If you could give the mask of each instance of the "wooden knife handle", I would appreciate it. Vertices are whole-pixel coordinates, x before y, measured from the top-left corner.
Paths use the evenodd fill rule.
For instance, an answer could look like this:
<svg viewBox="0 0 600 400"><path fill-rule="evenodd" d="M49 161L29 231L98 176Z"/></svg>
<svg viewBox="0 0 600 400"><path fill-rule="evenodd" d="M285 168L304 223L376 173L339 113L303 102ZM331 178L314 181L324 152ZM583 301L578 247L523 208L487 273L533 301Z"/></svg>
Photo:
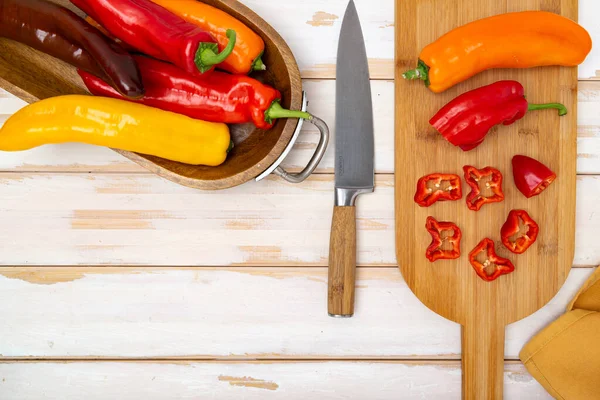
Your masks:
<svg viewBox="0 0 600 400"><path fill-rule="evenodd" d="M355 282L356 264L356 207L352 206L335 206L333 214L330 245L329 262L328 287L328 312L330 316L337 317L351 317L354 313Z"/></svg>
<svg viewBox="0 0 600 400"><path fill-rule="evenodd" d="M462 361L463 383L463 400L501 400L503 395L504 352L505 336L505 328L496 324L489 319L477 317L467 322L462 328Z"/></svg>

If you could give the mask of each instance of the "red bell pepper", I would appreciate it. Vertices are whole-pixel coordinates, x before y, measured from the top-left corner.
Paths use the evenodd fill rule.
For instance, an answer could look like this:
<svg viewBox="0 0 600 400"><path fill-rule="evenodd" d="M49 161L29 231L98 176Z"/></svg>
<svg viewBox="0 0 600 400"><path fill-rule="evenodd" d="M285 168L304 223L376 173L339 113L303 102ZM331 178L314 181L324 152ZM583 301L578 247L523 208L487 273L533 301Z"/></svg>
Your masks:
<svg viewBox="0 0 600 400"><path fill-rule="evenodd" d="M458 175L450 174L444 174L437 173L433 174L427 175L418 180L416 194L415 192L414 200L420 207L428 207L438 201L454 201L462 198L462 186L460 177Z"/></svg>
<svg viewBox="0 0 600 400"><path fill-rule="evenodd" d="M542 163L532 158L521 155L513 156L512 162L514 182L520 192L528 198L538 195L542 192L556 179L557 175Z"/></svg>
<svg viewBox="0 0 600 400"><path fill-rule="evenodd" d="M502 275L508 274L514 271L515 267L510 260L501 257L496 254L494 243L491 239L485 237L469 254L469 260L475 271L480 278L488 282L493 281ZM482 252L486 252L486 259L483 263L477 260L477 258ZM493 272L489 273L486 270L491 267L494 267Z"/></svg>
<svg viewBox="0 0 600 400"><path fill-rule="evenodd" d="M558 109L559 116L567 115L567 108L560 103L537 104L529 104L524 96L524 87L517 81L500 81L489 85L464 93L447 104L430 120L430 124L449 142L465 151L469 151L480 145L491 128L499 124L509 125L524 117L527 111L552 108Z"/></svg>
<svg viewBox="0 0 600 400"><path fill-rule="evenodd" d="M281 93L277 90L245 75L235 75L214 71L208 79L193 77L177 67L167 63L141 56L134 56L140 71L146 92L144 97L133 101L164 110L179 113L193 118L207 121L234 124L252 122L260 129L270 129L273 125L273 120L281 118L311 118L309 113L283 109L280 104ZM122 96L104 81L81 70L78 72L89 91L95 95L130 100Z"/></svg>
<svg viewBox="0 0 600 400"><path fill-rule="evenodd" d="M219 54L217 40L209 33L149 0L70 0L73 4L81 9L114 36L133 48L152 57L170 62L182 68L189 73L202 74L209 72L218 64L224 61L232 53L236 40L236 35L234 31L228 31L227 35L230 41L227 47Z"/></svg>
<svg viewBox="0 0 600 400"><path fill-rule="evenodd" d="M529 215L525 210L511 210L507 219L501 229L501 238L504 245L507 249L516 254L522 254L536 241L539 231L539 226ZM521 223L528 229L525 233L521 233L520 227ZM514 241L510 239L514 236L520 234Z"/></svg>
<svg viewBox="0 0 600 400"><path fill-rule="evenodd" d="M457 225L451 222L440 222L430 216L426 219L426 228L432 237L432 241L426 251L426 256L429 261L434 262L440 259L456 259L460 257L460 243L462 235L461 231ZM444 241L450 244L452 248L447 250L443 249ZM441 237L444 232L449 233L449 236Z"/></svg>
<svg viewBox="0 0 600 400"><path fill-rule="evenodd" d="M471 190L466 199L467 205L470 210L477 211L485 204L504 201L504 194L502 188L503 177L499 170L491 167L486 167L482 169L478 169L472 166L463 166L465 180L471 188ZM494 195L487 197L482 194L482 189L480 186L480 182L483 178L487 178L491 178L485 183L485 187L491 190Z"/></svg>

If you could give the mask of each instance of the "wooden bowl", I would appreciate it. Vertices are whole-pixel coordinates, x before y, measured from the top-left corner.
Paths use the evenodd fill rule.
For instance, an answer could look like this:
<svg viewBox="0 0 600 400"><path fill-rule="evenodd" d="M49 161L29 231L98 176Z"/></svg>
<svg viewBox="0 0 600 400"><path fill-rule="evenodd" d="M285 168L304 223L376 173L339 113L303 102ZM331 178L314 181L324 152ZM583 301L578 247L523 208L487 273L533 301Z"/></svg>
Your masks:
<svg viewBox="0 0 600 400"><path fill-rule="evenodd" d="M217 167L193 166L156 157L119 150L114 150L154 173L179 184L200 189L223 189L239 185L255 178L268 170L273 170L274 164L282 161L282 156L291 145L298 123L297 119L281 119L268 131L257 129L251 124L231 125L231 133L235 146L225 163ZM8 39L0 39L0 87L30 103L45 98L69 94L89 94L73 67L61 61ZM243 22L261 36L266 46L263 60L268 67L267 71L252 73L253 77L277 88L282 93L282 105L286 108L298 110L302 108L303 102L302 84L299 69L292 53L287 44L275 30L254 12L236 0L202 0L206 3L223 10ZM304 171L303 178L310 174L320 160L327 144L327 140L322 140L308 171ZM54 0L54 2L71 9L81 15L81 11L72 6L68 0ZM277 174L292 181L304 180L293 177L278 168Z"/></svg>

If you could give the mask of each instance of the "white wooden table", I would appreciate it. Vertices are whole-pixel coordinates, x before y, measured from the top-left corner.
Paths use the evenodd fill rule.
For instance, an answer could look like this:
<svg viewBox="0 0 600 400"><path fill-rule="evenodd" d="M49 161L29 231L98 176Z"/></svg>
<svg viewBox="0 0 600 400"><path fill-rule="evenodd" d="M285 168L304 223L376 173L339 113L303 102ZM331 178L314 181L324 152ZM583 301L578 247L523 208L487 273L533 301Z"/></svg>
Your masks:
<svg viewBox="0 0 600 400"><path fill-rule="evenodd" d="M20 154L0 154L0 398L7 399L346 399L460 399L460 327L428 311L410 292L395 264L393 193L393 71L394 5L392 0L357 0L370 58L376 123L377 193L362 197L359 203L357 310L355 317L344 321L326 315L326 290L328 246L333 196L333 145L316 175L302 185L290 185L276 178L210 194L181 187L150 174L110 150L80 145L48 146ZM505 394L507 399L550 398L518 362L518 352L534 333L558 316L600 259L597 233L600 229L600 111L600 25L596 23L600 5L596 0L580 0L580 20L599 44L580 70L577 223L575 266L561 292L543 310L507 328ZM282 33L298 59L312 110L334 126L334 77L337 40L346 0L243 0ZM296 170L309 158L319 137L309 125L285 165ZM25 104L4 92L0 96L0 117L3 121Z"/></svg>

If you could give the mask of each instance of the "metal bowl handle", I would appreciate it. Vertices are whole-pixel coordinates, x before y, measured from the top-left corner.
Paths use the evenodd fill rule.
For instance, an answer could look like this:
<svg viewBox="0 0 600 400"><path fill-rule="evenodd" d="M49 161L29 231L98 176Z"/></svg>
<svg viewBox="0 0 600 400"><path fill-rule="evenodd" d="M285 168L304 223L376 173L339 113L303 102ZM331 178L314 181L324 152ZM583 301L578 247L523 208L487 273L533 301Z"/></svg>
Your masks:
<svg viewBox="0 0 600 400"><path fill-rule="evenodd" d="M262 180L270 174L274 174L291 183L300 183L307 179L315 170L321 161L327 149L330 136L329 128L325 122L319 118L311 115L311 118L306 120L316 126L320 133L320 140L313 155L305 168L300 173L290 173L280 166L293 147L300 133L304 120L300 120L296 130L288 146L276 162L259 176L256 178L256 182ZM306 111L308 103L304 92L303 94L303 102L302 111Z"/></svg>
<svg viewBox="0 0 600 400"><path fill-rule="evenodd" d="M300 183L307 179L316 169L323 157L327 149L330 134L329 133L329 129L326 123L318 117L313 116L308 121L316 126L320 132L320 140L313 155L305 168L300 173L289 173L279 165L273 172L276 175L291 183Z"/></svg>

